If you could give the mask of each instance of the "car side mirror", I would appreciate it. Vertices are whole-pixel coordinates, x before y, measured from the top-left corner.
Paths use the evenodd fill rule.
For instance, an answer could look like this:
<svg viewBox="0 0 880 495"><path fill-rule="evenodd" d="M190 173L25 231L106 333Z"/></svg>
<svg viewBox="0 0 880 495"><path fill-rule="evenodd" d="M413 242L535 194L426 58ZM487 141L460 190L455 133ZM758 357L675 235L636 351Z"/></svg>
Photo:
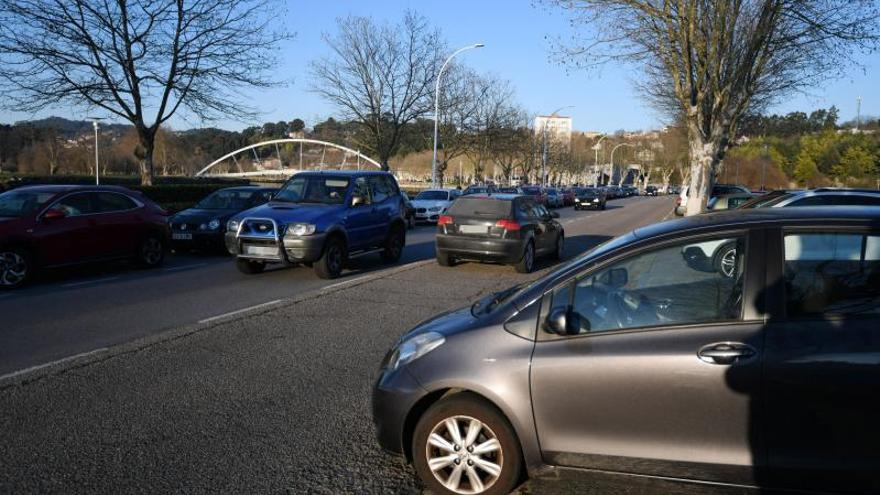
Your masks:
<svg viewBox="0 0 880 495"><path fill-rule="evenodd" d="M65 211L61 209L53 208L48 210L43 214L42 218L45 220L55 220L65 218L67 215Z"/></svg>
<svg viewBox="0 0 880 495"><path fill-rule="evenodd" d="M561 336L576 335L584 331L589 331L590 327L589 320L583 317L570 306L553 308L541 326L545 332Z"/></svg>
<svg viewBox="0 0 880 495"><path fill-rule="evenodd" d="M549 213L552 218L559 218L560 216L560 214L558 212L554 211Z"/></svg>
<svg viewBox="0 0 880 495"><path fill-rule="evenodd" d="M351 199L351 207L357 207L366 204L366 199L364 196L358 195L354 195Z"/></svg>

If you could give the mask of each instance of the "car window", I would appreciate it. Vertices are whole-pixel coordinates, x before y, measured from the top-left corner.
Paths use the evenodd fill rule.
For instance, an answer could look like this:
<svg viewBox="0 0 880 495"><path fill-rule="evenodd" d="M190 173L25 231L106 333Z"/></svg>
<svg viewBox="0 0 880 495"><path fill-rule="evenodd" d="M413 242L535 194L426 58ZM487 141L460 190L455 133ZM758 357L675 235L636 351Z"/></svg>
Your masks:
<svg viewBox="0 0 880 495"><path fill-rule="evenodd" d="M823 205L830 206L880 206L880 197L876 197L864 195L852 195L830 194L828 195L818 195L805 198L793 202L788 206L819 206Z"/></svg>
<svg viewBox="0 0 880 495"><path fill-rule="evenodd" d="M739 198L729 198L728 201L728 208L733 209L735 209L750 200L750 198L745 197L741 197Z"/></svg>
<svg viewBox="0 0 880 495"><path fill-rule="evenodd" d="M114 193L99 193L98 196L100 211L104 213L110 212L131 210L137 208L138 206L132 199L122 194Z"/></svg>
<svg viewBox="0 0 880 495"><path fill-rule="evenodd" d="M299 175L293 177L275 194L273 201L299 203L343 204L349 184L349 179L345 177L339 177L316 175Z"/></svg>
<svg viewBox="0 0 880 495"><path fill-rule="evenodd" d="M385 176L370 176L369 181L372 192L372 200L377 203L384 201L393 193L384 177Z"/></svg>
<svg viewBox="0 0 880 495"><path fill-rule="evenodd" d="M98 211L93 205L94 193L79 193L67 196L52 205L52 209L58 209L64 211L66 216L70 217L91 214Z"/></svg>
<svg viewBox="0 0 880 495"><path fill-rule="evenodd" d="M55 193L45 192L14 190L0 194L0 217L22 217L36 212L45 204L52 199Z"/></svg>
<svg viewBox="0 0 880 495"><path fill-rule="evenodd" d="M560 304L556 297L569 297L571 308L589 321L590 333L634 328L738 320L741 314L745 243L743 238L732 237L721 239L683 243L639 254L582 277L553 293L553 308Z"/></svg>
<svg viewBox="0 0 880 495"><path fill-rule="evenodd" d="M823 314L833 314L880 313L880 235L869 235L854 233L786 234L784 243L785 255L784 273L787 315L794 317Z"/></svg>
<svg viewBox="0 0 880 495"><path fill-rule="evenodd" d="M366 178L364 177L358 177L355 181L352 192L353 196L360 196L364 198L364 204L372 204L371 189Z"/></svg>
<svg viewBox="0 0 880 495"><path fill-rule="evenodd" d="M543 205L538 204L534 206L535 215L539 218L544 218L550 215L549 212Z"/></svg>

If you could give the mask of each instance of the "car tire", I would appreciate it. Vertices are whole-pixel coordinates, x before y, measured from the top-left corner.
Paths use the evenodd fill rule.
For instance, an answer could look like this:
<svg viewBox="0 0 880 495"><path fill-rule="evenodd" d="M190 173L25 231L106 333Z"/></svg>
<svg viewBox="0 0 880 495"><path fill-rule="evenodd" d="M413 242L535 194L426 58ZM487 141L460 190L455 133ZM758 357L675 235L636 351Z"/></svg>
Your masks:
<svg viewBox="0 0 880 495"><path fill-rule="evenodd" d="M156 234L148 234L141 242L138 246L135 256L135 261L138 266L145 268L155 268L162 265L164 262L166 247L164 242L160 236Z"/></svg>
<svg viewBox="0 0 880 495"><path fill-rule="evenodd" d="M601 210L605 210L606 208L606 204L604 203L602 203L600 207Z"/></svg>
<svg viewBox="0 0 880 495"><path fill-rule="evenodd" d="M736 243L728 243L718 248L713 257L713 267L716 272L727 278L733 278L736 274Z"/></svg>
<svg viewBox="0 0 880 495"><path fill-rule="evenodd" d="M262 273L265 269L267 265L263 262L250 260L246 259L238 258L236 260L236 266L238 270L242 273L250 275Z"/></svg>
<svg viewBox="0 0 880 495"><path fill-rule="evenodd" d="M554 254L554 259L558 260L560 261L564 259L564 234L560 233L560 234L557 238L556 244L556 248Z"/></svg>
<svg viewBox="0 0 880 495"><path fill-rule="evenodd" d="M405 229L401 227L395 226L388 235L384 244L381 254L382 260L387 263L395 263L400 260L405 244Z"/></svg>
<svg viewBox="0 0 880 495"><path fill-rule="evenodd" d="M326 243L320 258L314 264L313 268L318 277L325 279L334 279L339 277L346 260L346 250L345 243L337 237L331 237Z"/></svg>
<svg viewBox="0 0 880 495"><path fill-rule="evenodd" d="M19 288L27 284L31 278L34 270L32 259L29 253L23 249L13 247L0 249L0 290L9 290Z"/></svg>
<svg viewBox="0 0 880 495"><path fill-rule="evenodd" d="M454 265L454 259L447 253L438 250L436 253L436 257L437 263L441 266L446 267L450 267Z"/></svg>
<svg viewBox="0 0 880 495"><path fill-rule="evenodd" d="M530 239L524 248L522 258L514 266L517 272L522 273L530 273L534 270L535 254L534 242Z"/></svg>
<svg viewBox="0 0 880 495"><path fill-rule="evenodd" d="M466 392L453 395L441 400L430 407L419 420L414 430L412 447L414 468L421 479L431 493L441 494L472 493L483 495L497 495L510 493L520 483L523 473L523 464L520 443L508 420L492 405L475 395ZM473 427L477 433L470 433Z"/></svg>

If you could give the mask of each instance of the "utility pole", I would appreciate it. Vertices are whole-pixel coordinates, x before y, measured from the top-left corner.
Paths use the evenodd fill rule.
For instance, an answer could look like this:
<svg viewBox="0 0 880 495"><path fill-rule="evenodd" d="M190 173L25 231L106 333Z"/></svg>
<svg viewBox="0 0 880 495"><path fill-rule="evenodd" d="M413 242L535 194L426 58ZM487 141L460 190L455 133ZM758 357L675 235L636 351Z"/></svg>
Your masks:
<svg viewBox="0 0 880 495"><path fill-rule="evenodd" d="M857 98L857 116L855 129L858 131L860 127L860 109L862 98L863 97L859 96Z"/></svg>
<svg viewBox="0 0 880 495"><path fill-rule="evenodd" d="M95 144L95 184L98 185L100 184L99 173L99 156L98 137L99 121L104 119L98 117L88 117L92 122L94 130Z"/></svg>

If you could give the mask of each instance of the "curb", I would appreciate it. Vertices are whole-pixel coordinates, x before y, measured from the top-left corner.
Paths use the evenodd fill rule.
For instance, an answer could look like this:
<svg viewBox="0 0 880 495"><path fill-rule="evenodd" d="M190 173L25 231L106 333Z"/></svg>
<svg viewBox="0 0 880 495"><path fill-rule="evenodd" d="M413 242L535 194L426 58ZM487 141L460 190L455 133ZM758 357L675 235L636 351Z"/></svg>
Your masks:
<svg viewBox="0 0 880 495"><path fill-rule="evenodd" d="M313 290L288 298L275 301L219 317L215 317L206 322L189 324L160 331L155 334L128 342L100 348L15 371L0 376L0 392L14 387L27 385L37 381L96 364L118 357L139 352L155 346L201 333L219 326L246 318L267 313L279 308L318 298L362 285L434 263L433 258L409 263L398 267L378 271Z"/></svg>

